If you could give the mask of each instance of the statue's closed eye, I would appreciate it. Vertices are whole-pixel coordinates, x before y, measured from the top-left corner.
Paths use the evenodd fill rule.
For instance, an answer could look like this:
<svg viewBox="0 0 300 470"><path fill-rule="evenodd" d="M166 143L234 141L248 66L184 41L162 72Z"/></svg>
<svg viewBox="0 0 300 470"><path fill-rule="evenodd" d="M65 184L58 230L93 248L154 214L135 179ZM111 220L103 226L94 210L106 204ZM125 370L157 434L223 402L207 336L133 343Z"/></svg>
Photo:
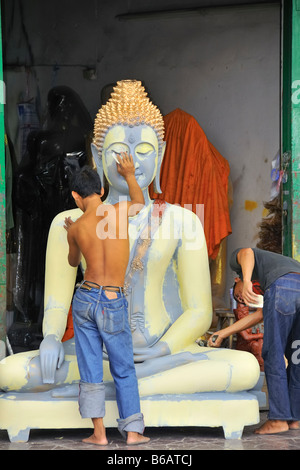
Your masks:
<svg viewBox="0 0 300 470"><path fill-rule="evenodd" d="M142 144L138 144L135 149L135 153L140 157L144 158L148 156L152 153L153 153L155 149L154 148L151 144L145 143L140 143Z"/></svg>

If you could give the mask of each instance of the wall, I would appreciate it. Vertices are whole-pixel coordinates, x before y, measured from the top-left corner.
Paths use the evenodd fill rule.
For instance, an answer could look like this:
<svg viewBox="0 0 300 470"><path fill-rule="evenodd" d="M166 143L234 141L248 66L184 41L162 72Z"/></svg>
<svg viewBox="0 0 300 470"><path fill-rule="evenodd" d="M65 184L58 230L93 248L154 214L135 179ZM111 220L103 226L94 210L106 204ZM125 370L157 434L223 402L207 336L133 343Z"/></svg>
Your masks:
<svg viewBox="0 0 300 470"><path fill-rule="evenodd" d="M153 100L165 114L178 107L193 115L204 130L209 139L230 163L234 193L234 202L231 214L233 232L228 241L229 251L239 246L256 246L258 226L263 214L263 201L269 199L271 183L270 179L271 163L279 148L280 136L280 6L276 4L209 9L191 13L147 16L124 20L116 17L134 9L140 2L105 1L67 2L55 0L49 2L5 0L4 7L5 80L7 87L6 123L11 137L17 144L17 123L16 104L21 96L37 95L42 117L45 113L47 91L54 85L69 85L80 94L93 119L100 105L100 90L106 84L124 78L136 78L142 80L150 91ZM95 68L96 76L94 80L83 79L84 68ZM228 286L234 275L228 269ZM182 2L173 1L171 6L182 6ZM188 6L200 5L195 1ZM31 67L25 72L24 64ZM149 2L155 10L155 2ZM156 4L162 9L162 1Z"/></svg>

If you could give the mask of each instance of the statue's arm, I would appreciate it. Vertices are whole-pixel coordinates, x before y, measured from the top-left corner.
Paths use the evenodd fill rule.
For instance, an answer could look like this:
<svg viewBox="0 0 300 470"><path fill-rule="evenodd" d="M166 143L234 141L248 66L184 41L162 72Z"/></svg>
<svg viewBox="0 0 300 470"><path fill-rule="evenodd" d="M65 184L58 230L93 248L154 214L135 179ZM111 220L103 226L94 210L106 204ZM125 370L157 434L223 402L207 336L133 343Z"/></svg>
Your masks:
<svg viewBox="0 0 300 470"><path fill-rule="evenodd" d="M71 304L77 272L77 267L71 267L68 262L68 255L69 249L67 239L67 233L64 227L64 221L65 217L70 216L74 222L82 212L80 210L74 209L74 210L62 212L55 217L50 228L48 238L46 256L45 281L44 304L43 335L45 336L50 334L55 336L60 341L64 334L66 326L68 312Z"/></svg>
<svg viewBox="0 0 300 470"><path fill-rule="evenodd" d="M72 299L77 271L77 267L71 267L68 262L68 250L67 233L64 227L64 220L69 215L74 221L81 215L81 211L76 209L70 211L66 211L59 214L54 218L49 231L46 254L44 305L43 334L44 338L40 346L40 357L41 369L44 383L53 383L56 368L59 368L64 360L64 352L61 341L66 329L67 318Z"/></svg>
<svg viewBox="0 0 300 470"><path fill-rule="evenodd" d="M159 357L178 352L193 344L199 337L207 331L211 324L212 318L212 300L210 274L206 243L202 225L198 217L190 211L185 210L176 219L183 223L183 227L178 233L182 232L182 236L178 238L178 243L176 253L177 276L181 301L182 302L183 312L162 336L158 342L149 348L134 348L135 362L142 362L148 359Z"/></svg>
<svg viewBox="0 0 300 470"><path fill-rule="evenodd" d="M212 303L211 284L209 266L209 261L204 233L202 225L198 217L190 211L185 210L182 238L179 244L177 256L177 273L180 297L182 302L183 310L182 314L171 326L160 340L167 343L171 353L178 351L195 342L195 340L205 333L211 325L212 317Z"/></svg>

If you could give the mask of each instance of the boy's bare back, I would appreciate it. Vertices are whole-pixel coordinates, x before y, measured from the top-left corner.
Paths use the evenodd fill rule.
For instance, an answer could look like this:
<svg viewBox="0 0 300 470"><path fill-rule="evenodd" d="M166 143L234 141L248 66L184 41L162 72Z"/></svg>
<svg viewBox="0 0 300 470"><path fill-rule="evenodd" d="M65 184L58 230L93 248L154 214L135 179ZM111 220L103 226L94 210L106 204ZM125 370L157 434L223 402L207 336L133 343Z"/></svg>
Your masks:
<svg viewBox="0 0 300 470"><path fill-rule="evenodd" d="M133 216L132 206L136 207L136 214L144 204L144 197L135 177L135 170L132 157L121 153L117 166L117 170L126 180L129 190L130 201L123 201L114 205L103 204L99 195L94 193L84 198L72 190L72 194L78 207L83 210L83 214L75 223L69 218L65 219L65 227L68 233L69 252L68 259L70 265L75 267L79 265L82 256L84 257L87 265L84 277L85 280L104 286L123 286L129 257L128 219L130 210Z"/></svg>
<svg viewBox="0 0 300 470"><path fill-rule="evenodd" d="M123 286L127 266L129 257L129 246L128 231L124 229L128 222L128 207L126 201L112 206L106 206L102 204L87 211L70 227L68 234L74 241L85 259L87 266L85 273L85 279L101 285ZM97 216L97 212L102 214Z"/></svg>

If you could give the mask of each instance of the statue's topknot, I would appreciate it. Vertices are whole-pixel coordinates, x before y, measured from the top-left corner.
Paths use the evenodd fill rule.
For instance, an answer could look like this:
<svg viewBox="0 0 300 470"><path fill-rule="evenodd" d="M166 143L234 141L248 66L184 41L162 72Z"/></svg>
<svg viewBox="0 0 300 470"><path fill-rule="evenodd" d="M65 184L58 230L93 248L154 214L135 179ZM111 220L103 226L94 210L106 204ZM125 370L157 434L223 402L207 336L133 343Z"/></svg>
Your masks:
<svg viewBox="0 0 300 470"><path fill-rule="evenodd" d="M145 90L140 81L134 80L118 81L110 98L107 103L100 108L96 117L94 125L94 133L93 142L101 154L104 138L107 132L112 126L120 124L131 126L137 126L141 124L145 124L151 126L157 134L160 148L161 147L164 135L164 125L163 118L158 108L149 99Z"/></svg>

